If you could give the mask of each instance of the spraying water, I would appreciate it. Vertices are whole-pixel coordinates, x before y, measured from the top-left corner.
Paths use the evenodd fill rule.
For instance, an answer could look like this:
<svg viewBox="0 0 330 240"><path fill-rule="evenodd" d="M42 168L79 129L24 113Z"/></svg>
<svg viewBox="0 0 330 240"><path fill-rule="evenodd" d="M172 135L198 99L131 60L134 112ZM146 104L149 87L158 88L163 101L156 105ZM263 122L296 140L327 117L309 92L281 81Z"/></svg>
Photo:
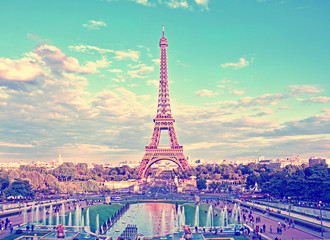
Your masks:
<svg viewBox="0 0 330 240"><path fill-rule="evenodd" d="M180 229L181 223L182 214L181 216L181 209L179 205L177 213L177 221L178 225L177 223L178 229Z"/></svg>
<svg viewBox="0 0 330 240"><path fill-rule="evenodd" d="M43 224L45 227L46 223L46 217L47 219L46 214L46 208L44 205L43 210Z"/></svg>
<svg viewBox="0 0 330 240"><path fill-rule="evenodd" d="M56 215L56 224L58 227L59 223L59 212L57 210Z"/></svg>
<svg viewBox="0 0 330 240"><path fill-rule="evenodd" d="M65 206L63 202L62 204L61 208L62 207L61 211L62 217L62 223L65 227Z"/></svg>
<svg viewBox="0 0 330 240"><path fill-rule="evenodd" d="M207 227L212 227L213 225L213 209L211 204L207 213L206 226Z"/></svg>
<svg viewBox="0 0 330 240"><path fill-rule="evenodd" d="M75 216L75 221L76 231L80 230L79 229L80 224L79 222L81 218L80 217L80 213L81 213L79 205L76 205Z"/></svg>
<svg viewBox="0 0 330 240"><path fill-rule="evenodd" d="M35 220L36 225L39 225L39 213L40 215L39 211L39 208L40 207L36 206Z"/></svg>
<svg viewBox="0 0 330 240"><path fill-rule="evenodd" d="M194 226L200 227L199 226L199 207L197 204L195 211L195 219Z"/></svg>
<svg viewBox="0 0 330 240"><path fill-rule="evenodd" d="M182 210L181 222L181 226L184 225L185 225L185 209L183 205Z"/></svg>
<svg viewBox="0 0 330 240"><path fill-rule="evenodd" d="M72 226L72 214L70 211L69 213L68 226Z"/></svg>
<svg viewBox="0 0 330 240"><path fill-rule="evenodd" d="M26 224L27 222L27 205L25 202L24 206L23 219L23 223Z"/></svg>
<svg viewBox="0 0 330 240"><path fill-rule="evenodd" d="M53 208L51 204L50 206L49 213L49 219L48 223L50 223L47 225L52 225L53 212Z"/></svg>
<svg viewBox="0 0 330 240"><path fill-rule="evenodd" d="M171 212L170 227L170 232L172 235L175 231L175 223L174 214L174 210L172 207Z"/></svg>
<svg viewBox="0 0 330 240"><path fill-rule="evenodd" d="M166 232L166 224L165 215L165 211L163 207L162 211L161 220L161 235L164 236Z"/></svg>
<svg viewBox="0 0 330 240"><path fill-rule="evenodd" d="M31 214L31 219L30 221L33 225L34 221L34 216L35 212L34 214L35 207L34 204L35 204L33 201L31 208L31 212L30 216Z"/></svg>
<svg viewBox="0 0 330 240"><path fill-rule="evenodd" d="M99 214L97 214L96 219L96 232L95 232L98 237L99 235L99 227L100 229L99 222Z"/></svg>

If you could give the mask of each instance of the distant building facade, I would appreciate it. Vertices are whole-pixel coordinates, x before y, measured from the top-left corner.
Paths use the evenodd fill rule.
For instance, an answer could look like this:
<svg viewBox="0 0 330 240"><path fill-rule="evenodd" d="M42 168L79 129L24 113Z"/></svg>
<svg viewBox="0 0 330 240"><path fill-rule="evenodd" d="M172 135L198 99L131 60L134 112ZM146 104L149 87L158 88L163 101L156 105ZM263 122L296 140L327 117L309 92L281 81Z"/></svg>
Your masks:
<svg viewBox="0 0 330 240"><path fill-rule="evenodd" d="M309 165L310 167L315 165L322 164L326 164L326 159L318 158L313 158L313 157L309 159Z"/></svg>

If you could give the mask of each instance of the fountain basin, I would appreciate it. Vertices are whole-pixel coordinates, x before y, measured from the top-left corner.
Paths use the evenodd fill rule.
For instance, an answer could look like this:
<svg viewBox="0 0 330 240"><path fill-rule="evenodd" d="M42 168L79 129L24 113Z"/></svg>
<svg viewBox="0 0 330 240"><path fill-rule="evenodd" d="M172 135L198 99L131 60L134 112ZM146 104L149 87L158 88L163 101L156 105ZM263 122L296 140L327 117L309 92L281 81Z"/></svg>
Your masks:
<svg viewBox="0 0 330 240"><path fill-rule="evenodd" d="M55 232L51 232L41 237L40 240L60 240L58 239L72 240L77 237L80 233L78 232L65 232L65 236L61 238L59 238L57 237L57 233Z"/></svg>

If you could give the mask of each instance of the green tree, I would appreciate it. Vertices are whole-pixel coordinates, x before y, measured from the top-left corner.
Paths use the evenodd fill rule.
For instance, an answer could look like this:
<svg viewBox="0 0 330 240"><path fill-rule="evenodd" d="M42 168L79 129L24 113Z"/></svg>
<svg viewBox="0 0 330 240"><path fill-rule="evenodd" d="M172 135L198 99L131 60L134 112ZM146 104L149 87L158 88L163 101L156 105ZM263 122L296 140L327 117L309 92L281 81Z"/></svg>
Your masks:
<svg viewBox="0 0 330 240"><path fill-rule="evenodd" d="M202 190L207 188L207 184L205 183L207 183L206 179L198 179L196 182L196 183L198 190Z"/></svg>
<svg viewBox="0 0 330 240"><path fill-rule="evenodd" d="M27 180L23 180L19 179L11 183L8 189L5 190L5 193L7 197L10 196L20 196L20 195L24 197L33 197L35 194L31 187L31 186Z"/></svg>

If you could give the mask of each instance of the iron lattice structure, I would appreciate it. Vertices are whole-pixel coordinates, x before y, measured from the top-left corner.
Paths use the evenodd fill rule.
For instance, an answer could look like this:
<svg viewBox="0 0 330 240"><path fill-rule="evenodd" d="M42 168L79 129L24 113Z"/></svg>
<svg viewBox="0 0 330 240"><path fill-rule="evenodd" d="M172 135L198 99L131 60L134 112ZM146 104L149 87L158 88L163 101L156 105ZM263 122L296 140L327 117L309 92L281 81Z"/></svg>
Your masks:
<svg viewBox="0 0 330 240"><path fill-rule="evenodd" d="M187 161L183 153L183 147L179 145L179 143L175 132L174 125L175 119L172 117L170 104L169 91L167 69L167 56L166 52L168 44L168 42L164 34L164 25L163 27L163 35L160 41L159 45L161 49L160 74L159 89L158 100L158 104L156 117L154 120L154 127L152 137L149 145L145 147L145 153L143 158L138 168L138 173L140 177L145 178L148 174L150 167L155 163L159 161L166 160L172 161L177 164L180 168L184 170L188 170L189 166ZM164 148L164 147L159 146L159 142L161 133L161 130L168 130L170 141L170 146Z"/></svg>

